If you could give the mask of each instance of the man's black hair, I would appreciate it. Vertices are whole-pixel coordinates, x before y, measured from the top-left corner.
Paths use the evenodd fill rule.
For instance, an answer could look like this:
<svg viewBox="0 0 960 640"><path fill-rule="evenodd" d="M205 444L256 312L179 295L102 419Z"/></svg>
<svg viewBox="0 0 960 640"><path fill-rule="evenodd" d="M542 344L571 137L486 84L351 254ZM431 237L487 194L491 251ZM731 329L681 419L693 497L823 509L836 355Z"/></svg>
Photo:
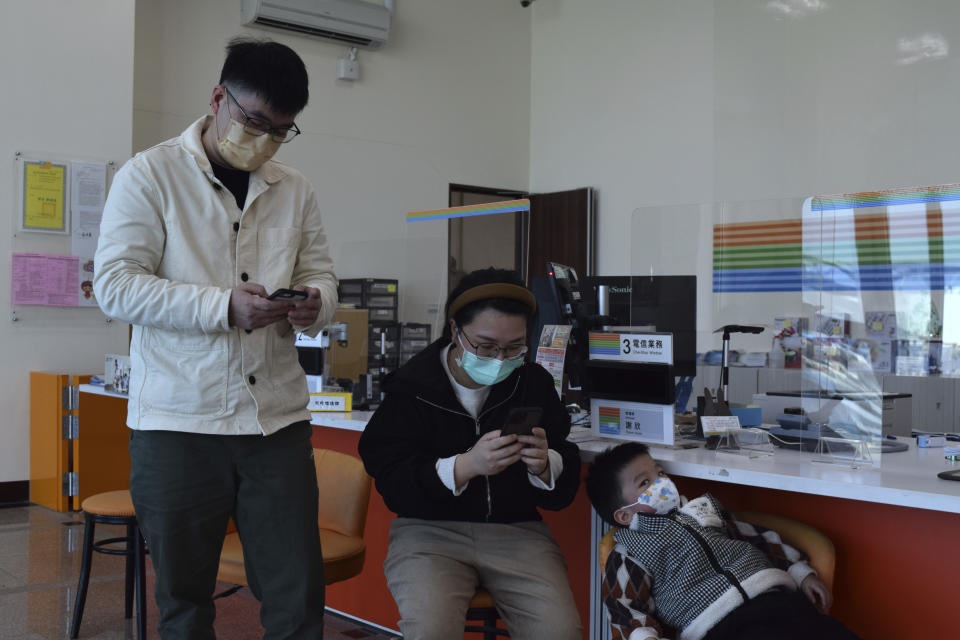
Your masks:
<svg viewBox="0 0 960 640"><path fill-rule="evenodd" d="M281 114L297 114L307 105L309 95L307 71L302 59L288 46L269 40L242 36L231 39L226 48L227 55L222 68L219 84L227 86L235 91L245 91L257 94L272 109Z"/></svg>
<svg viewBox="0 0 960 640"><path fill-rule="evenodd" d="M534 315L526 304L518 300L506 298L485 298L466 305L456 312L453 319L458 327L462 327L471 323L477 315L488 309L492 309L504 314L524 316L527 320L527 331L531 331L531 323ZM526 288L518 273L513 270L490 267L485 269L476 270L463 276L457 286L450 294L447 299L444 311L444 318L449 317L450 306L459 295L470 289L484 284L503 283L511 284ZM449 323L445 323L443 330L442 337L446 341L452 341Z"/></svg>
<svg viewBox="0 0 960 640"><path fill-rule="evenodd" d="M597 455L589 470L585 483L587 494L595 510L604 521L614 526L622 526L614 520L614 512L625 504L626 500L622 493L620 473L628 464L641 455L649 455L649 449L645 444L634 442L624 442Z"/></svg>

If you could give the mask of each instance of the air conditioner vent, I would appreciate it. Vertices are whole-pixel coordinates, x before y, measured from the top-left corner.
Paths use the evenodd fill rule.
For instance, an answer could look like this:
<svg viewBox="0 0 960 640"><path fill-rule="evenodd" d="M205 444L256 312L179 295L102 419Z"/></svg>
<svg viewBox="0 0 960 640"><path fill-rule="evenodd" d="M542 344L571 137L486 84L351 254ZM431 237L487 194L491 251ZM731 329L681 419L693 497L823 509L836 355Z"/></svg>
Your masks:
<svg viewBox="0 0 960 640"><path fill-rule="evenodd" d="M301 33L309 35L331 39L352 44L356 46L368 47L379 45L374 45L374 41L369 38L360 37L311 26L294 24L278 20L274 20L262 17L256 19L255 23L263 26Z"/></svg>

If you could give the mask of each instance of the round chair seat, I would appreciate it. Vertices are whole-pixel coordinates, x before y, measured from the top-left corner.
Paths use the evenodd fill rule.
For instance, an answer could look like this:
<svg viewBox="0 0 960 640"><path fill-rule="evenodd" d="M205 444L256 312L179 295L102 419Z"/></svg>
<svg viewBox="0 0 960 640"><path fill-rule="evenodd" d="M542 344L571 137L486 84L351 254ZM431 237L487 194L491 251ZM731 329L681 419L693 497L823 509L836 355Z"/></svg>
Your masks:
<svg viewBox="0 0 960 640"><path fill-rule="evenodd" d="M342 581L359 574L362 570L365 557L365 543L362 538L349 536L321 528L320 533L324 570L324 576L326 584ZM242 547L238 533L232 532L225 537L220 559L221 563L218 579L222 581L240 585L247 585Z"/></svg>
<svg viewBox="0 0 960 640"><path fill-rule="evenodd" d="M474 595L469 604L469 608L474 609L491 608L495 608L495 603L492 597L488 591L481 587Z"/></svg>
<svg viewBox="0 0 960 640"><path fill-rule="evenodd" d="M81 505L82 510L87 513L103 516L122 517L135 517L135 512L129 490L119 490L97 494L84 499Z"/></svg>

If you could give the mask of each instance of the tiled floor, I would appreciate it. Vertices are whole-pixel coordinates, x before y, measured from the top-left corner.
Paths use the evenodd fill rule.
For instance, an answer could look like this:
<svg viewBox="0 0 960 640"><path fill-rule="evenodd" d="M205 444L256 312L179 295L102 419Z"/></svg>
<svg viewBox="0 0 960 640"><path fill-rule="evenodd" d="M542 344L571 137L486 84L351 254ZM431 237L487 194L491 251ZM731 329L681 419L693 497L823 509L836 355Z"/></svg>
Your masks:
<svg viewBox="0 0 960 640"><path fill-rule="evenodd" d="M42 640L68 638L80 566L83 527L81 514L63 514L41 507L0 508L0 640ZM99 640L123 640L135 638L134 621L123 618L124 584L124 557L94 554L90 583L80 633L80 639ZM254 640L262 637L263 630L259 623L259 605L246 588L235 594L217 601L216 637L231 640ZM325 640L367 639L386 640L395 636L328 613L326 617ZM152 572L147 571L148 639L159 638L155 629L157 614L152 598ZM97 539L123 535L122 527L97 526Z"/></svg>

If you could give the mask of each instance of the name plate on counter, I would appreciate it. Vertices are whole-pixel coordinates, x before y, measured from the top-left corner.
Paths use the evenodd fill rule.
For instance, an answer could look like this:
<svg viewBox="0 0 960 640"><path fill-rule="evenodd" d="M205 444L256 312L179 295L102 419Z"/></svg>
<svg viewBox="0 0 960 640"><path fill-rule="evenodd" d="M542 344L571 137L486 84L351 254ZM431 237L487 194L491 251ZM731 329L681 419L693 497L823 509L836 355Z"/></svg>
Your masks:
<svg viewBox="0 0 960 640"><path fill-rule="evenodd" d="M316 392L310 394L308 405L308 410L315 412L327 411L342 412L348 412L352 410L352 394L344 392Z"/></svg>
<svg viewBox="0 0 960 640"><path fill-rule="evenodd" d="M738 416L702 416L701 419L704 436L715 435L719 435L733 431L739 431L741 427Z"/></svg>
<svg viewBox="0 0 960 640"><path fill-rule="evenodd" d="M642 333L613 333L589 332L589 358L593 360L605 360L642 363L673 364L673 333L646 332Z"/></svg>

